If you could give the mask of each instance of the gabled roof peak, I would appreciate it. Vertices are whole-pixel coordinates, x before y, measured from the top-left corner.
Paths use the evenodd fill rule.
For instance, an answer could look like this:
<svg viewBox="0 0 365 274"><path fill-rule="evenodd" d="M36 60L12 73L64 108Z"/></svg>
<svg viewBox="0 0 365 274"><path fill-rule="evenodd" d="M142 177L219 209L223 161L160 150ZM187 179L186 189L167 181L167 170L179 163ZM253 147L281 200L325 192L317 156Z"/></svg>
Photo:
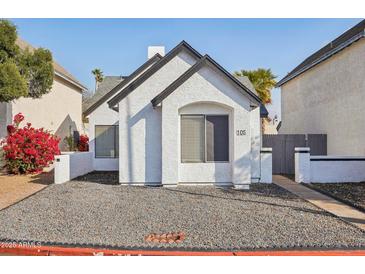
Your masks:
<svg viewBox="0 0 365 274"><path fill-rule="evenodd" d="M153 108L160 104L163 100L171 94L181 85L202 68L204 65L209 64L216 68L241 89L245 95L247 95L254 101L259 104L261 104L261 99L242 83L211 58L207 53L202 58L184 73L173 82L164 90L154 98L151 101Z"/></svg>
<svg viewBox="0 0 365 274"><path fill-rule="evenodd" d="M192 47L185 41L183 39L178 45L168 52L168 53L152 66L127 86L121 90L118 94L108 101L109 108L115 109L115 106L136 88L140 85L167 63L183 50L185 48L192 54L199 59L203 56L199 52Z"/></svg>

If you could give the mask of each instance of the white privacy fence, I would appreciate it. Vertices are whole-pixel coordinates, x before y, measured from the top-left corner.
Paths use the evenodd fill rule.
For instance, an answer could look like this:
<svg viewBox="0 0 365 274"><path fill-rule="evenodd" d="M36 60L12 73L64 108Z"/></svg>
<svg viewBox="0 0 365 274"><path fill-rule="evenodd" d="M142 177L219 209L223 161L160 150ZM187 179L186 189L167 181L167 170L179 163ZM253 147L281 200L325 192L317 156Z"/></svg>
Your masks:
<svg viewBox="0 0 365 274"><path fill-rule="evenodd" d="M355 156L311 156L309 148L295 148L295 181L301 183L329 183L352 182L365 182L365 157Z"/></svg>
<svg viewBox="0 0 365 274"><path fill-rule="evenodd" d="M90 172L93 171L93 152L65 152L60 155L56 156L54 167L54 180L56 184L64 183L72 179Z"/></svg>

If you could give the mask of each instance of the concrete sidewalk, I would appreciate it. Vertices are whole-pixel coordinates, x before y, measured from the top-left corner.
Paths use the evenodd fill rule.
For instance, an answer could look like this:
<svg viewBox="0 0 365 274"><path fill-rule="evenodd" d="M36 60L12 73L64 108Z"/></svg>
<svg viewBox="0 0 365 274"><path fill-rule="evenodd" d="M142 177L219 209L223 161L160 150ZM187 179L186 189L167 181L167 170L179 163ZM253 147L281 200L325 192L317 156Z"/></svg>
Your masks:
<svg viewBox="0 0 365 274"><path fill-rule="evenodd" d="M273 175L273 182L277 185L304 199L318 207L337 216L342 219L365 231L365 213L361 212L354 208L344 204L332 198L311 189L295 182L292 180L286 177L278 175Z"/></svg>

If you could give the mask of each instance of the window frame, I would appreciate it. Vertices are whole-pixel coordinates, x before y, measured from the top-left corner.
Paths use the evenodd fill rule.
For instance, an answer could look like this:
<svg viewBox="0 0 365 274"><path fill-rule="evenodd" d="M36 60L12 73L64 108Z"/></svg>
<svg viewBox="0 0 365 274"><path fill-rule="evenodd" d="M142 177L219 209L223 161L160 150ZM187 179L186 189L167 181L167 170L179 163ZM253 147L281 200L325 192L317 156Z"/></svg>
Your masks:
<svg viewBox="0 0 365 274"><path fill-rule="evenodd" d="M96 127L102 126L103 127L113 127L114 129L114 148L115 152L116 152L117 144L117 130L118 132L118 137L119 135L119 125L98 124L96 125L94 125L94 136L95 140L94 151L94 158L97 159L115 159L119 158L119 147L118 149L118 155L116 155L117 153L113 153L115 154L114 157L110 156L111 157L103 156L98 156L96 155L97 149L96 150L97 145L96 138Z"/></svg>
<svg viewBox="0 0 365 274"><path fill-rule="evenodd" d="M229 163L230 161L230 118L229 120L230 116L229 114L180 114L180 134L179 132L180 138L180 163ZM204 118L204 161L183 161L182 156L182 147L181 134L182 136L181 129L181 118L184 116L203 116ZM227 117L228 125L228 160L226 161L208 161L207 158L207 143L206 124L207 120L206 119L207 116L223 116Z"/></svg>

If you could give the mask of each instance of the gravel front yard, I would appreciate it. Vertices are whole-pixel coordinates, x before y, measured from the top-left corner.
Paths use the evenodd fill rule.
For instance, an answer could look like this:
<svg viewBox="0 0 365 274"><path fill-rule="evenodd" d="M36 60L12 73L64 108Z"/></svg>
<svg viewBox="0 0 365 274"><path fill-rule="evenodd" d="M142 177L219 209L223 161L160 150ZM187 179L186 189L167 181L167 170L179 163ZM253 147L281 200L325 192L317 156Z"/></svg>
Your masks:
<svg viewBox="0 0 365 274"><path fill-rule="evenodd" d="M274 185L252 185L250 191L225 190L212 187L193 187L161 188L131 187L75 181L59 185L53 185L19 203L0 211L0 239L27 240L58 243L94 245L125 248L137 248L150 247L221 250L238 250L260 248L265 249L278 248L319 247L323 248L358 247L365 248L365 232L349 225ZM184 231L187 239L179 244L162 244L146 243L143 238L150 233L164 233Z"/></svg>
<svg viewBox="0 0 365 274"><path fill-rule="evenodd" d="M361 183L313 183L308 186L315 190L317 190L325 194L332 196L332 197L350 205L364 212L365 212L365 182Z"/></svg>

